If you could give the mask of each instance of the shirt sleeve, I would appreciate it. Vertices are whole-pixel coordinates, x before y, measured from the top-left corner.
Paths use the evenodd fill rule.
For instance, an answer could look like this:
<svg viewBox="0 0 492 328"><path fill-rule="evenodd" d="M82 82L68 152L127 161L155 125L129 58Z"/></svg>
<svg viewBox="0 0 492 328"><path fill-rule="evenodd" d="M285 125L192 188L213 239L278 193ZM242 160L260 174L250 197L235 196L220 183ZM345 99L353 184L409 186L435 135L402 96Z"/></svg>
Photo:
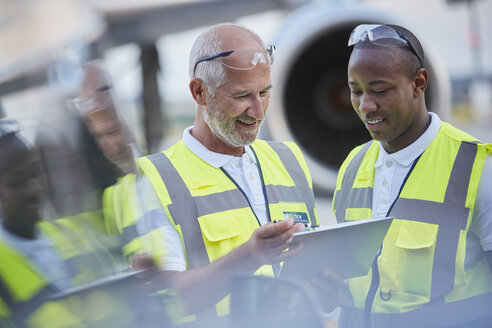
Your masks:
<svg viewBox="0 0 492 328"><path fill-rule="evenodd" d="M477 235L484 251L488 251L492 250L492 156L488 155L486 158L482 172L481 179L478 187L476 199L475 210L472 221L471 228L473 232Z"/></svg>
<svg viewBox="0 0 492 328"><path fill-rule="evenodd" d="M187 270L187 263L182 238L174 226L169 219L148 177L142 176L139 180L139 196L144 214L145 220L141 220L140 225L137 225L139 232L144 234L150 230L157 229L162 237L158 240L163 242L158 248L164 250L160 256L160 264L162 270L183 271Z"/></svg>

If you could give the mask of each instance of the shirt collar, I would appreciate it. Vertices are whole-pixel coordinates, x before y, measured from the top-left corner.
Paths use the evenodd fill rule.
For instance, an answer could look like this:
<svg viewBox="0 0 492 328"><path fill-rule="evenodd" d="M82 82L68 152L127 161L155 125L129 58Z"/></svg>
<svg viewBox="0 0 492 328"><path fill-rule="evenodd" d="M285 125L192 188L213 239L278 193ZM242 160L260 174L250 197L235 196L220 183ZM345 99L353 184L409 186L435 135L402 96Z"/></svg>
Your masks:
<svg viewBox="0 0 492 328"><path fill-rule="evenodd" d="M194 126L190 126L183 131L183 141L186 147L197 156L208 164L216 168L222 167L231 161L234 160L234 156L215 152L211 151L207 148L194 137L192 136L190 132L193 127ZM250 160L256 163L256 159L252 150L250 146L245 146L245 154L242 156L248 156Z"/></svg>
<svg viewBox="0 0 492 328"><path fill-rule="evenodd" d="M386 159L392 159L396 161L400 164L404 166L408 166L420 155L428 148L437 135L439 131L441 125L441 121L438 115L432 112L429 112L431 118L431 122L429 126L423 134L414 142L410 145L403 149L397 152L391 154L387 153L380 141L379 144L380 151L376 162L375 167L381 166Z"/></svg>

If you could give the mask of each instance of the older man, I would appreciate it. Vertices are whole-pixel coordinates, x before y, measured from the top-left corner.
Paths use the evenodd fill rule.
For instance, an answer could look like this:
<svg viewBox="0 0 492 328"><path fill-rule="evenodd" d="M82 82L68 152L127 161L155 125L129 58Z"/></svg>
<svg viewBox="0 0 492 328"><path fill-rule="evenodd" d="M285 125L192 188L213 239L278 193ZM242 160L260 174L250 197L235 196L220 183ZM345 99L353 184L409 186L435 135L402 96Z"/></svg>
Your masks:
<svg viewBox="0 0 492 328"><path fill-rule="evenodd" d="M278 263L297 253L299 248L285 251L294 233L303 230L305 225L317 223L311 178L299 148L293 143L268 142L256 139L261 124L265 117L269 101L271 85L270 72L272 47L266 47L260 37L248 29L232 24L221 24L210 28L199 36L192 47L190 58L190 91L197 105L195 124L184 131L182 140L168 150L138 160L138 164L158 196L157 202L164 207L169 223L166 248L170 253L162 269L174 272L169 277L183 297L188 310L192 312L213 304L227 294L228 278L238 270L272 275L279 270ZM226 313L227 309L219 304L217 308L218 315Z"/></svg>
<svg viewBox="0 0 492 328"><path fill-rule="evenodd" d="M350 280L349 284L355 303L353 327L490 327L492 300L492 200L490 191L492 178L492 147L442 121L436 114L427 112L424 95L430 75L425 67L422 46L411 32L399 26L388 25L360 25L352 32L348 46L354 45L348 67L348 79L353 107L374 140L356 148L350 153L340 170L333 205L338 222L389 215L395 218L384 240L381 251L368 275Z"/></svg>

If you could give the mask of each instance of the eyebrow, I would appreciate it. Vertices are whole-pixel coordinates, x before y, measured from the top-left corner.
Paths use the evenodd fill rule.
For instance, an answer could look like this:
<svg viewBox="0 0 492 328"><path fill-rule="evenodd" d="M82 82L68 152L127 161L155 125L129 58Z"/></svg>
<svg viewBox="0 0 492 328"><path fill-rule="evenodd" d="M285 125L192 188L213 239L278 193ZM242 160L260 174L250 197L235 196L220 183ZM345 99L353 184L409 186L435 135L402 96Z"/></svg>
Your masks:
<svg viewBox="0 0 492 328"><path fill-rule="evenodd" d="M375 85L387 83L387 81L383 80L376 80L374 81L370 81L368 84L372 86L373 85ZM358 83L354 81L350 81L349 79L348 84L351 85L358 85Z"/></svg>
<svg viewBox="0 0 492 328"><path fill-rule="evenodd" d="M240 90L242 91L235 92L230 95L234 96L241 96L251 94L251 91L247 90ZM260 90L260 92L262 92L270 90L272 87L272 85L270 85L265 88Z"/></svg>
<svg viewBox="0 0 492 328"><path fill-rule="evenodd" d="M370 85L383 84L388 82L384 80L374 80L376 81L372 81L368 83Z"/></svg>

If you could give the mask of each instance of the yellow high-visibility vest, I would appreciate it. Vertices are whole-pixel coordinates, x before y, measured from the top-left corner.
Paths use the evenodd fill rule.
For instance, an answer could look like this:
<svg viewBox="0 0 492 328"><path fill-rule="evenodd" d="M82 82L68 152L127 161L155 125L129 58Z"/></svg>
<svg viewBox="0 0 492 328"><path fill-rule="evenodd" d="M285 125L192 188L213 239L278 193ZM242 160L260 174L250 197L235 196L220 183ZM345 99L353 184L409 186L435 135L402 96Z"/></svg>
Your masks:
<svg viewBox="0 0 492 328"><path fill-rule="evenodd" d="M101 290L95 289L81 297L77 294L54 301L52 297L63 291L52 285L26 256L9 245L0 240L0 323L2 327L64 328L85 327L95 325L103 327L107 323L122 325L135 319L128 301L110 293ZM51 221L42 221L36 225L53 243L58 254L68 270L69 277L74 287L86 284L103 277L112 274L112 257L102 245L94 245L97 241L98 233L88 237L89 230L97 229L98 224L102 222L99 213L85 213L81 215L63 218ZM97 225L87 226L87 219Z"/></svg>
<svg viewBox="0 0 492 328"><path fill-rule="evenodd" d="M492 146L480 143L473 137L443 122L437 136L415 164L389 214L395 218L384 240L377 262L367 275L349 280L349 285L354 301L354 327L364 326L365 307L371 304L371 327L434 327L456 324L489 315L492 307L492 276L483 253L476 261L474 267L465 269L465 258L468 234L474 210L476 194L485 158L492 150ZM338 222L371 218L374 167L379 151L379 145L372 141L353 150L340 168L333 204L333 209Z"/></svg>
<svg viewBox="0 0 492 328"><path fill-rule="evenodd" d="M157 265L160 265L160 261L165 253L162 241L162 234L158 229L162 226L162 222L158 222L151 213L144 213L142 207L142 201L137 191L137 178L135 174L131 173L118 179L117 183L105 189L103 196L103 208L106 231L111 235L116 235L120 237L122 255L130 262L132 256L140 254L148 254L152 255ZM140 224L137 230L137 222Z"/></svg>
<svg viewBox="0 0 492 328"><path fill-rule="evenodd" d="M4 242L0 240L0 257L1 261L0 270L0 322L7 322L6 327L27 326L39 328L58 327L83 327L81 320L76 316L72 315L63 304L57 303L46 303L47 297L56 293L58 289L52 286L23 255L8 245Z"/></svg>
<svg viewBox="0 0 492 328"><path fill-rule="evenodd" d="M142 172L149 178L169 218L183 239L189 268L193 269L210 263L227 254L248 240L260 224L248 201L246 196L224 169L211 167L192 152L181 141L166 151L138 159L137 163ZM318 221L316 216L311 177L300 149L292 142L281 143L257 140L250 146L257 159L267 207L267 216L269 220L282 220L285 216L293 213L307 220L313 225L317 225ZM217 305L217 315L223 315L229 312L227 302L223 301ZM262 266L256 274L273 275L272 266Z"/></svg>

